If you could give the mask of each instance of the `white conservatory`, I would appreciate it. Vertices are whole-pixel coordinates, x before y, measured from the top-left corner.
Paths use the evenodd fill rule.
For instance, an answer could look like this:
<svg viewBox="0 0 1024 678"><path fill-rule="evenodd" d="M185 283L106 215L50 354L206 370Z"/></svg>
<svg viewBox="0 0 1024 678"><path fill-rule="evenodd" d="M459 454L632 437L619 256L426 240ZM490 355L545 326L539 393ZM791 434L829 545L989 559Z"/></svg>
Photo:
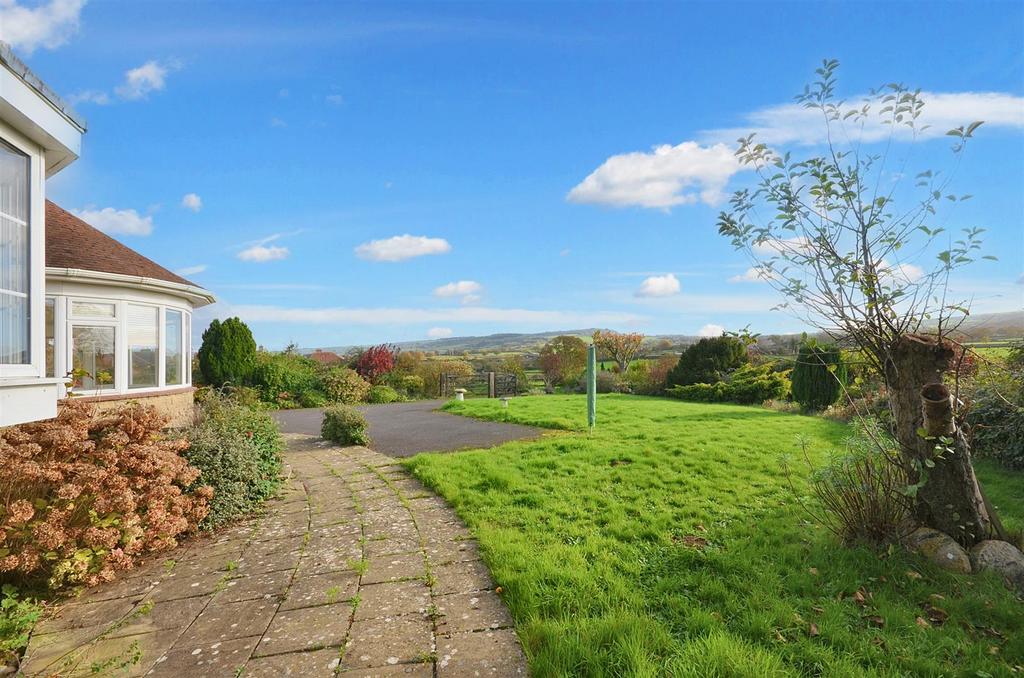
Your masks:
<svg viewBox="0 0 1024 678"><path fill-rule="evenodd" d="M192 398L191 371L191 311L215 301L211 293L159 265L99 231L48 200L46 207L45 371L48 377L68 376L76 399L95 403L101 408L113 407L126 400L137 400L154 406L170 418L172 425L185 423L191 413Z"/></svg>

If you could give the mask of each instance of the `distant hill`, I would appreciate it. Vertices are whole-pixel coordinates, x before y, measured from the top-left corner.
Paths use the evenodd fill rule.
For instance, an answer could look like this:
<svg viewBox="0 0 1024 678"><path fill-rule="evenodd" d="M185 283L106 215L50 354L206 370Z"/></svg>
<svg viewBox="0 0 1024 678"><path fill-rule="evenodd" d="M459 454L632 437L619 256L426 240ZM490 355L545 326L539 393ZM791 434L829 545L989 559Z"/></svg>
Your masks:
<svg viewBox="0 0 1024 678"><path fill-rule="evenodd" d="M537 352L551 338L561 335L570 335L589 338L597 328L589 328L533 333L504 333L481 336L455 337L419 341L399 342L394 345L404 350L415 350L449 354L491 352ZM961 340L974 342L989 341L1001 341L1024 338L1024 311L971 315L960 328ZM685 346L697 341L698 337L693 335L672 334L648 336L648 342L651 346L667 340L672 346ZM356 346L319 346L299 349L301 353L308 354L317 349L343 354ZM790 344L798 335L768 335L760 340L767 344Z"/></svg>

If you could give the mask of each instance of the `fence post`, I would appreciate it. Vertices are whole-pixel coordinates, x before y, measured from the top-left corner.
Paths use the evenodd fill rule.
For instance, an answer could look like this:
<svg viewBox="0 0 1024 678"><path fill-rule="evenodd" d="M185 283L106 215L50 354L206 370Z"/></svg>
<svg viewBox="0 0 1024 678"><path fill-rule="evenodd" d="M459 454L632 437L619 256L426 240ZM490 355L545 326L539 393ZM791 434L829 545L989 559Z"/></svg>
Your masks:
<svg viewBox="0 0 1024 678"><path fill-rule="evenodd" d="M447 383L446 375L443 373L439 375L439 394L441 398L445 398L447 394Z"/></svg>
<svg viewBox="0 0 1024 678"><path fill-rule="evenodd" d="M487 372L488 388L488 398L496 398L496 385L495 372Z"/></svg>

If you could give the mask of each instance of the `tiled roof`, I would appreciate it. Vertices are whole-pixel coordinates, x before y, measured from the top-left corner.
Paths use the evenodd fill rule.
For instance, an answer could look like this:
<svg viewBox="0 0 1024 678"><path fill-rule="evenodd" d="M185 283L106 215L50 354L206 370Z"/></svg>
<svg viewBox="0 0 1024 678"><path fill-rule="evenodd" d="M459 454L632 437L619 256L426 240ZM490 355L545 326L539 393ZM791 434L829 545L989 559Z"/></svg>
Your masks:
<svg viewBox="0 0 1024 678"><path fill-rule="evenodd" d="M194 283L170 271L98 230L47 199L46 204L46 266L59 268L78 269L143 277L197 287Z"/></svg>
<svg viewBox="0 0 1024 678"><path fill-rule="evenodd" d="M317 349L307 356L321 363L321 364L328 365L335 364L343 362L343 358L336 353L329 351L324 351Z"/></svg>

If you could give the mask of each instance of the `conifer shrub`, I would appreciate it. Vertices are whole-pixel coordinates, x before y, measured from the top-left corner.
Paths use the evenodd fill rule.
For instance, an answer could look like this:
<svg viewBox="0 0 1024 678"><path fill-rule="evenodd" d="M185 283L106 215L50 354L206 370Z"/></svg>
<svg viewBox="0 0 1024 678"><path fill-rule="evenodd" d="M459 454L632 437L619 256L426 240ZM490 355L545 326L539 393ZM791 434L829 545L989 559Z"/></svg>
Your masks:
<svg viewBox="0 0 1024 678"><path fill-rule="evenodd" d="M820 343L812 339L804 342L800 347L796 363L791 374L793 399L806 411L822 411L837 401L847 380L847 368L839 348L833 345Z"/></svg>

